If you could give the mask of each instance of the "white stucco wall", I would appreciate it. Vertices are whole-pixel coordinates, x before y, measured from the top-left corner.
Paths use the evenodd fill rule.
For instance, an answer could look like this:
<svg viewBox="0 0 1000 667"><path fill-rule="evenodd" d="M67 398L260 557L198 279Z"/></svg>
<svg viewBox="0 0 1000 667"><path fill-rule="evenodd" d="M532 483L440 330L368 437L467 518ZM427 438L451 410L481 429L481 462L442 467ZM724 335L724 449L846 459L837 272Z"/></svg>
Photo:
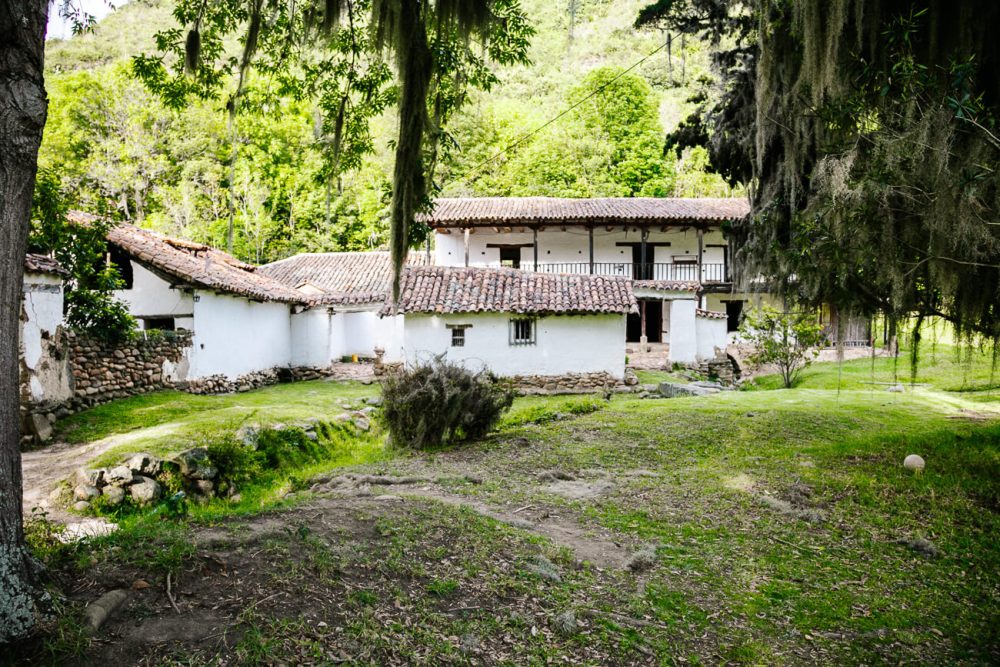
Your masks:
<svg viewBox="0 0 1000 667"><path fill-rule="evenodd" d="M410 313L405 316L403 327L405 334L405 358L408 363L425 360L444 352L447 359L463 363L471 368L487 367L499 375L561 375L571 373L606 372L617 378L623 378L625 357L625 316L604 314L552 316L539 318L536 322L536 341L535 345L513 346L509 344L509 313L482 313L435 315ZM448 325L468 324L463 347L451 347L452 334Z"/></svg>
<svg viewBox="0 0 1000 667"><path fill-rule="evenodd" d="M696 315L697 300L691 299L676 299L669 302L670 306L669 314L670 318L669 331L669 358L671 362L690 363L697 361L698 353Z"/></svg>
<svg viewBox="0 0 1000 667"><path fill-rule="evenodd" d="M587 229L580 227L552 228L538 232L538 264L565 263L589 263L589 243ZM594 263L622 263L621 275L629 276L631 272L632 248L616 246L618 242L637 243L641 241L641 234L638 228L615 228L609 232L602 226L594 231ZM498 266L500 261L500 248L488 248L488 244L533 244L532 231L514 232L495 232L489 228L476 228L469 236L469 266ZM650 231L647 241L649 244L670 242L670 246L648 246L648 261L652 263L672 263L675 255L697 257L698 241L697 231L691 229L685 230L673 229L662 231L656 229ZM453 229L449 234L435 233L435 264L449 266L463 266L465 262L464 235L462 229ZM727 244L720 229L704 232L703 243L703 264L724 263L725 248L707 246ZM533 247L521 247L521 268L532 268L534 253Z"/></svg>
<svg viewBox="0 0 1000 667"><path fill-rule="evenodd" d="M708 360L716 357L719 352L724 352L728 344L727 325L727 320L723 318L712 318L696 316L697 356L699 360Z"/></svg>
<svg viewBox="0 0 1000 667"><path fill-rule="evenodd" d="M115 291L115 295L128 304L129 312L137 318L150 317L175 317L175 327L191 329L193 324L190 318L194 311L193 295L190 291L172 288L171 284L136 261L132 260L133 282L132 289Z"/></svg>
<svg viewBox="0 0 1000 667"><path fill-rule="evenodd" d="M193 302L195 322L190 380L221 373L231 380L245 373L289 365L291 358L291 337L290 306L284 303L268 302L253 302L240 297L219 294L197 289L195 295L199 299Z"/></svg>
<svg viewBox="0 0 1000 667"><path fill-rule="evenodd" d="M343 350L337 357L344 355L356 355L363 357L372 358L376 347L385 350L385 361L402 361L402 317L398 316L379 318L376 310L381 307L381 303L369 309L340 313L343 323Z"/></svg>
<svg viewBox="0 0 1000 667"><path fill-rule="evenodd" d="M321 368L328 366L331 360L331 354L330 345L331 341L330 330L332 316L326 307L319 307L305 310L291 315L291 337L290 362L292 366L304 366Z"/></svg>
<svg viewBox="0 0 1000 667"><path fill-rule="evenodd" d="M54 338L63 320L63 291L61 279L55 275L43 273L26 272L24 276L23 314L20 339L21 358L27 371L27 380L31 401L64 401L72 396L68 355L61 358L55 354Z"/></svg>

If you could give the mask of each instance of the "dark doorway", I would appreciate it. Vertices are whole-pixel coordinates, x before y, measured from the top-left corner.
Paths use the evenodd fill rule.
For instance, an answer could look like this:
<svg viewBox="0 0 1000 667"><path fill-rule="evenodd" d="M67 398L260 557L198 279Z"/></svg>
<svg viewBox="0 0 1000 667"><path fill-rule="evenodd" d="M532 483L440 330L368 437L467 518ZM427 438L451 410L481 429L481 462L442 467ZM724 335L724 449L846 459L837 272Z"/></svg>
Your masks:
<svg viewBox="0 0 1000 667"><path fill-rule="evenodd" d="M738 330L743 309L744 301L740 300L725 301L727 317L727 332L733 332Z"/></svg>
<svg viewBox="0 0 1000 667"><path fill-rule="evenodd" d="M645 334L647 338L647 342L656 343L662 342L662 300L639 300L640 313L627 315L626 342L639 342L642 334L643 309L645 309Z"/></svg>
<svg viewBox="0 0 1000 667"><path fill-rule="evenodd" d="M636 244L632 245L633 279L640 280L649 280L653 279L654 250L656 246L646 243L645 258L643 258L642 244Z"/></svg>
<svg viewBox="0 0 1000 667"><path fill-rule="evenodd" d="M520 268L521 252L521 246L508 246L499 248L501 266L513 268Z"/></svg>

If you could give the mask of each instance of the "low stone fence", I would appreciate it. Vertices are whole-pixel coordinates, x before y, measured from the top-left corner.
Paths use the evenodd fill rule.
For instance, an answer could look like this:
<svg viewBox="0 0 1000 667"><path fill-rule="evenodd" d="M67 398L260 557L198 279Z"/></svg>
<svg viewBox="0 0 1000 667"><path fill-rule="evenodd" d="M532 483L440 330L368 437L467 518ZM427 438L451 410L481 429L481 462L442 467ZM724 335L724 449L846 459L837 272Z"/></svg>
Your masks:
<svg viewBox="0 0 1000 667"><path fill-rule="evenodd" d="M74 402L79 406L87 406L150 391L173 387L178 380L186 375L186 349L191 347L191 334L186 332L165 332L120 343L111 343L69 332L67 338L73 382Z"/></svg>
<svg viewBox="0 0 1000 667"><path fill-rule="evenodd" d="M583 393L607 390L618 391L628 391L639 382L632 371L627 370L624 379L616 378L607 372L573 373L554 376L530 375L511 376L507 378L523 393L528 394L560 393Z"/></svg>

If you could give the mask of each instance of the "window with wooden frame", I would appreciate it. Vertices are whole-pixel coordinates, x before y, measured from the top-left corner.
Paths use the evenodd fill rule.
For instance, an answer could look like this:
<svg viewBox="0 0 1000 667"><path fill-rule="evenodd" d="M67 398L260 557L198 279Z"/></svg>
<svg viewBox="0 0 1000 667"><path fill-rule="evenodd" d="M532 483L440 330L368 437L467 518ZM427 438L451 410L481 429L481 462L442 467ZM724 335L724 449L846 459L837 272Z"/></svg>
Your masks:
<svg viewBox="0 0 1000 667"><path fill-rule="evenodd" d="M448 327L451 332L451 347L464 347L466 339L466 329L471 327L468 325L448 325Z"/></svg>
<svg viewBox="0 0 1000 667"><path fill-rule="evenodd" d="M536 341L536 321L531 318L515 318L510 320L510 335L509 342L511 346L535 345Z"/></svg>

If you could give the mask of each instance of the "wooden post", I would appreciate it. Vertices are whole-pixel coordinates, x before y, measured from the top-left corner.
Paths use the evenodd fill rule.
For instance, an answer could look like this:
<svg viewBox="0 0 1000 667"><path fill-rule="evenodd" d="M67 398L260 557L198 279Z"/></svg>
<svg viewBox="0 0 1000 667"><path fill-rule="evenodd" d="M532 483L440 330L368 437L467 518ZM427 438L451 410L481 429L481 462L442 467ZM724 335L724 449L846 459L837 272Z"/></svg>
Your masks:
<svg viewBox="0 0 1000 667"><path fill-rule="evenodd" d="M538 231L536 227L533 231L533 257L534 271L538 272Z"/></svg>
<svg viewBox="0 0 1000 667"><path fill-rule="evenodd" d="M703 245L704 229L699 227L697 230L698 252L697 263L698 268L697 273L699 283L704 281L703 268Z"/></svg>
<svg viewBox="0 0 1000 667"><path fill-rule="evenodd" d="M470 228L464 228L464 264L467 268L469 266L470 252Z"/></svg>
<svg viewBox="0 0 1000 667"><path fill-rule="evenodd" d="M648 340L646 333L646 300L639 300L640 310L640 343L645 344Z"/></svg>
<svg viewBox="0 0 1000 667"><path fill-rule="evenodd" d="M648 279L652 277L651 272L648 276L646 272L647 258L647 241L649 233L648 227L643 227L641 231L640 260L640 265L639 276L632 276L636 279Z"/></svg>
<svg viewBox="0 0 1000 667"><path fill-rule="evenodd" d="M594 275L594 232L593 227L588 227L589 253L589 273Z"/></svg>

